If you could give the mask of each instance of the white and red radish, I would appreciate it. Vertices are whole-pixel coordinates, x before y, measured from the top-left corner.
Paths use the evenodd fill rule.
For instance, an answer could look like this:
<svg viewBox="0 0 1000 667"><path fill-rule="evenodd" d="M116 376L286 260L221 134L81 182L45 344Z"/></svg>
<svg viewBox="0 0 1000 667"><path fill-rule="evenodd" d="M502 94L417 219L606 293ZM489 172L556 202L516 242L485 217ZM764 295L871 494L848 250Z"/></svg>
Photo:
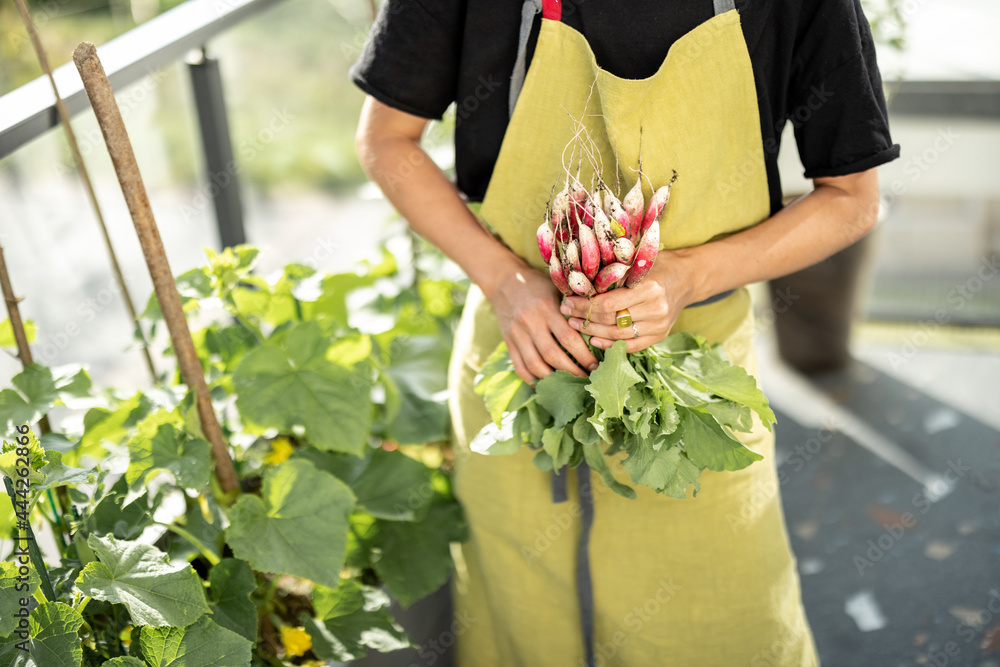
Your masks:
<svg viewBox="0 0 1000 667"><path fill-rule="evenodd" d="M579 246L576 241L571 241L564 245L565 260L565 264L573 270L576 271L582 271L582 267Z"/></svg>
<svg viewBox="0 0 1000 667"><path fill-rule="evenodd" d="M649 228L654 222L658 223L665 209L669 199L671 187L677 178L677 172L674 170L672 179L668 184L657 189L651 198L649 205L643 217L640 231L640 235L644 235Z"/></svg>
<svg viewBox="0 0 1000 667"><path fill-rule="evenodd" d="M644 201L642 191L642 174L635 184L622 201L622 207L628 219L628 226L627 230L629 238L634 245L638 238L644 211Z"/></svg>
<svg viewBox="0 0 1000 667"><path fill-rule="evenodd" d="M582 225L579 229L580 258L583 272L589 280L594 280L600 268L601 262L601 255L597 237L594 231L588 226Z"/></svg>
<svg viewBox="0 0 1000 667"><path fill-rule="evenodd" d="M629 265L616 262L603 267L599 272L594 282L595 289L599 293L604 293L615 287L625 277L629 270Z"/></svg>
<svg viewBox="0 0 1000 667"><path fill-rule="evenodd" d="M543 222L539 227L536 233L536 240L543 260L548 263L552 257L555 240L554 234L548 222Z"/></svg>
<svg viewBox="0 0 1000 667"><path fill-rule="evenodd" d="M657 256L660 242L660 220L669 201L671 187L678 178L675 170L669 183L657 189L641 168L641 136L640 132L640 159L637 179L621 200L620 192L612 191L600 175L604 171L596 145L584 146L579 163L570 158L576 175L564 164L566 178L564 188L552 196L546 207L544 223L536 230L536 240L542 259L547 263L551 280L565 296L577 295L589 298L608 291L637 285L648 275ZM588 159L595 175L589 189L580 181L583 159ZM648 203L644 202L643 183L648 183L654 192Z"/></svg>
<svg viewBox="0 0 1000 667"><path fill-rule="evenodd" d="M642 281L648 274L657 255L660 241L660 228L658 224L652 224L643 236L636 249L633 264L626 281L626 286L631 287Z"/></svg>
<svg viewBox="0 0 1000 667"><path fill-rule="evenodd" d="M569 285L566 274L557 254L554 252L549 262L549 272L550 278L555 286L566 296L570 296L574 294Z"/></svg>
<svg viewBox="0 0 1000 667"><path fill-rule="evenodd" d="M631 240L627 237L622 237L617 239L616 239L613 245L614 254L618 262L625 264L631 264L635 251L635 247Z"/></svg>
<svg viewBox="0 0 1000 667"><path fill-rule="evenodd" d="M597 293L594 286L584 273L578 271L573 271L569 273L568 283L571 290L578 295L588 297L593 296Z"/></svg>
<svg viewBox="0 0 1000 667"><path fill-rule="evenodd" d="M594 231L597 239L602 263L606 265L616 261L613 249L613 244L616 237L606 214L600 209L595 210Z"/></svg>

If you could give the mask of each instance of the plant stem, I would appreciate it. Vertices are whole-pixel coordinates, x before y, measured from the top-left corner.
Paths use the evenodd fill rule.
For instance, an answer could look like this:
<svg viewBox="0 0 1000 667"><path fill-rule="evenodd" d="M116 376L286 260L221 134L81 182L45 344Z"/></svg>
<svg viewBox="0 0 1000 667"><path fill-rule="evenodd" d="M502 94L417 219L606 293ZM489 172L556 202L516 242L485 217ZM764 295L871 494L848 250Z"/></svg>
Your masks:
<svg viewBox="0 0 1000 667"><path fill-rule="evenodd" d="M215 555L211 550L187 530L175 524L159 523L174 533L192 543L213 566L218 564L221 560L219 556Z"/></svg>

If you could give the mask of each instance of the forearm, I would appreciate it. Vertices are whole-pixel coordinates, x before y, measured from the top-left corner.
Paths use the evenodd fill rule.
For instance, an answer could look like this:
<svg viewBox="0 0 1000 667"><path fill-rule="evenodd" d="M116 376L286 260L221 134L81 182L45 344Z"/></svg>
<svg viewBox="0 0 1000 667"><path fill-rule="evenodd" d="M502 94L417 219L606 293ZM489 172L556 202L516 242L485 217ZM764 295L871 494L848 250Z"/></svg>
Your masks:
<svg viewBox="0 0 1000 667"><path fill-rule="evenodd" d="M415 231L437 247L460 266L472 280L488 294L497 288L504 277L528 268L523 262L482 226L461 198L457 190L416 141L410 138L393 136L369 140L361 153L363 166L370 177L382 190L389 200Z"/></svg>
<svg viewBox="0 0 1000 667"><path fill-rule="evenodd" d="M878 204L877 178L873 171L847 181L848 188L828 183L818 183L815 189L758 225L720 240L695 247L674 251L674 260L688 266L692 290L691 301L695 302L732 288L789 274L814 264L852 244L868 233L874 225Z"/></svg>

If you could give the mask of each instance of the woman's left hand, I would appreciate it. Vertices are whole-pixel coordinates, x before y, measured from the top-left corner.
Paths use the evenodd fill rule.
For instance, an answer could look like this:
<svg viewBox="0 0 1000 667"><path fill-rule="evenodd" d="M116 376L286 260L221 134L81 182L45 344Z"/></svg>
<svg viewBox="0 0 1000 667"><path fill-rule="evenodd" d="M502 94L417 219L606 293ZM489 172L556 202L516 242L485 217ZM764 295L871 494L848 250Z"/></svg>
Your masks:
<svg viewBox="0 0 1000 667"><path fill-rule="evenodd" d="M591 298L572 296L565 299L560 312L570 317L569 324L573 329L592 336L590 343L599 349L608 349L617 340L627 340L627 353L637 352L661 341L666 337L683 308L692 302L694 288L686 270L686 262L670 250L660 250L650 272L644 280L633 288L618 288ZM628 308L634 327L619 328L616 324L616 312ZM589 314L589 323L583 328Z"/></svg>

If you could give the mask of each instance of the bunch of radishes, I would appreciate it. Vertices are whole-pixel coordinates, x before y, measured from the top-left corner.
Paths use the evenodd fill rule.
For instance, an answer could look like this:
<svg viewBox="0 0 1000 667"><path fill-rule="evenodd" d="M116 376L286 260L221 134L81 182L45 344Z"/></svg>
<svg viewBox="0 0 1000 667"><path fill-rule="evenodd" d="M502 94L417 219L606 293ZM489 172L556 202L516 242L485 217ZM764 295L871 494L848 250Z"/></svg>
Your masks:
<svg viewBox="0 0 1000 667"><path fill-rule="evenodd" d="M642 192L642 173L622 201L601 181L590 191L575 179L553 197L546 206L546 218L535 233L542 258L548 263L551 280L563 294L589 297L622 286L631 287L642 281L650 271L658 251L660 240L659 222L669 199L670 189L677 178L676 170L670 183L655 190L646 208Z"/></svg>

